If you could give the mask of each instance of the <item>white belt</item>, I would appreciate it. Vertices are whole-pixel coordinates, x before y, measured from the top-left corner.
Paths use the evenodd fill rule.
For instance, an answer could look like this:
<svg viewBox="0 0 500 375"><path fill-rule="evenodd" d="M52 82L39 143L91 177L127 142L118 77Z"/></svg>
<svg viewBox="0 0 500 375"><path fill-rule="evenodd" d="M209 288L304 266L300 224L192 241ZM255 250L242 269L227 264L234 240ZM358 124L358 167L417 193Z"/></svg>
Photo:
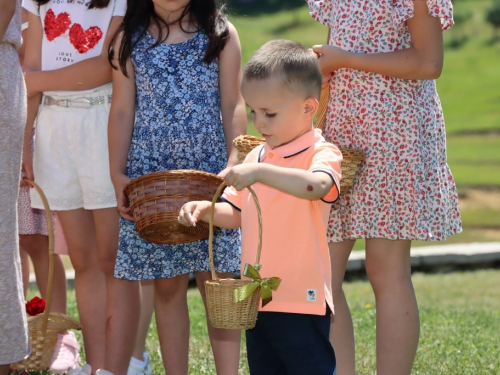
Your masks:
<svg viewBox="0 0 500 375"><path fill-rule="evenodd" d="M56 99L52 97L48 96L43 96L42 104L46 106L52 106L54 105L62 107L81 108L89 108L95 105L99 105L107 103L111 103L111 94L106 96L100 96L85 98L85 97L70 99Z"/></svg>

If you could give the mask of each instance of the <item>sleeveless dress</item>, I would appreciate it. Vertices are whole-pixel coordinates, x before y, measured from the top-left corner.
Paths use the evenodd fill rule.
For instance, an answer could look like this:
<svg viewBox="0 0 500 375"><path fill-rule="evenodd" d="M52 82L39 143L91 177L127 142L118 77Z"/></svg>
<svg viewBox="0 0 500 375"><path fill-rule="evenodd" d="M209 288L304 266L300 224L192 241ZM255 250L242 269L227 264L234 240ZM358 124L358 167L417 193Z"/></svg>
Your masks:
<svg viewBox="0 0 500 375"><path fill-rule="evenodd" d="M208 37L199 30L187 41L176 44L162 43L154 48L150 48L156 41L147 31L139 41L137 33L133 39L135 45L131 55L136 81L136 119L127 164L126 174L133 179L148 173L166 170L183 169L199 170L217 174L227 166L225 139L221 119L218 58L208 64L202 61L208 45ZM132 222L121 219L117 260L115 268L115 277L132 280L168 278L191 272L210 270L208 259L208 239L178 245L161 245L150 243L140 238ZM221 229L214 238L214 260L217 272L235 272L240 270L240 231Z"/></svg>
<svg viewBox="0 0 500 375"><path fill-rule="evenodd" d="M448 236L462 232L456 186L446 160L446 146L445 127L441 105L434 80L405 80L352 69L340 69L333 74L330 84L330 96L324 135L326 139L339 147L361 149L366 153L366 159L350 193L342 196L332 207L328 228L329 241L336 242L348 239L375 238L418 240L444 240ZM320 1L308 0L311 17L329 27L330 44L354 53L382 53L411 48L411 38L406 21L413 16L413 0L330 0ZM430 16L441 18L442 30L453 26L452 5L450 0L426 0Z"/></svg>

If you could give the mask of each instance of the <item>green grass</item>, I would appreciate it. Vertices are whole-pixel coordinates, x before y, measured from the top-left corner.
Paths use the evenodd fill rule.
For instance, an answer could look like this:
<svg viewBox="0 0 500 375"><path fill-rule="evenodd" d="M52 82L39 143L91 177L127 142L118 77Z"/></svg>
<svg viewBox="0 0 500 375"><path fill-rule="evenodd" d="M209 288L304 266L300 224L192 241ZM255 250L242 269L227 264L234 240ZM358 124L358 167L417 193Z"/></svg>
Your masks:
<svg viewBox="0 0 500 375"><path fill-rule="evenodd" d="M445 274L414 274L413 279L420 310L421 326L421 334L419 347L415 361L413 374L441 374L445 375L468 374L497 374L500 367L500 336L497 331L500 324L500 289L497 284L500 279L500 270L480 270L473 272L460 272ZM375 303L369 282L362 280L345 283L344 289L351 309L356 335L357 361L358 375L375 374ZM206 331L206 322L202 301L197 290L189 289L188 296L191 324L190 359L190 374L216 374ZM164 373L159 352L159 344L154 322L152 322L147 342L147 350L152 355L153 373L158 375ZM74 290L68 292L69 314L77 318ZM244 374L248 374L244 341L242 345L240 367ZM37 292L30 289L30 296Z"/></svg>

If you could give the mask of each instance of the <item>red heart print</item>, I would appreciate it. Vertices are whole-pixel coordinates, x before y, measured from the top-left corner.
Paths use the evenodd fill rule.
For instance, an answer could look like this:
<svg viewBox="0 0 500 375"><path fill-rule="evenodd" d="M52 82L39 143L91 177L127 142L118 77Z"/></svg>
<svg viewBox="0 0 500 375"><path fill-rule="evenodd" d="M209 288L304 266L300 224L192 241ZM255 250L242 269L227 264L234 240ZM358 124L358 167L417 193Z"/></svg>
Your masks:
<svg viewBox="0 0 500 375"><path fill-rule="evenodd" d="M100 28L96 26L93 26L84 31L81 25L75 22L70 29L69 33L70 43L77 49L79 53L85 53L89 50L93 48L101 39L103 34Z"/></svg>
<svg viewBox="0 0 500 375"><path fill-rule="evenodd" d="M56 38L65 33L68 29L71 23L70 15L66 12L63 12L57 15L57 18L52 10L53 9L49 9L46 14L44 20L44 28L45 34L48 40L52 41Z"/></svg>

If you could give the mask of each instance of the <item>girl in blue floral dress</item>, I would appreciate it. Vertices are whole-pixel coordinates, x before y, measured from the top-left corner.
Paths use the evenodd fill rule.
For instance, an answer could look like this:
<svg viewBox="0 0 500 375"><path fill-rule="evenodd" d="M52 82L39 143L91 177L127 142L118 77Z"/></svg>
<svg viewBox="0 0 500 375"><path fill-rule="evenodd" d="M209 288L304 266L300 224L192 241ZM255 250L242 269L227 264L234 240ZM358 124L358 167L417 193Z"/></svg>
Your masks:
<svg viewBox="0 0 500 375"><path fill-rule="evenodd" d="M132 280L154 279L156 317L165 371L170 374L188 374L189 319L186 295L190 273L194 271L201 294L204 298L204 281L210 278L207 240L175 245L160 245L149 243L141 239L135 229L123 189L130 180L151 172L179 169L200 170L217 174L223 177L228 169L237 163L237 151L232 146L232 139L246 132L246 114L243 100L239 91L241 76L241 53L237 32L212 1L198 0L178 0L160 3L134 2L127 10L121 30L117 33L110 56L113 67L113 99L109 123L110 157L111 176L114 183L121 217L118 255L115 270L116 278ZM237 374L239 365L240 331L213 329L209 324L209 333L218 374ZM222 277L228 277L240 268L240 239L238 230L221 230L214 240L216 268Z"/></svg>

